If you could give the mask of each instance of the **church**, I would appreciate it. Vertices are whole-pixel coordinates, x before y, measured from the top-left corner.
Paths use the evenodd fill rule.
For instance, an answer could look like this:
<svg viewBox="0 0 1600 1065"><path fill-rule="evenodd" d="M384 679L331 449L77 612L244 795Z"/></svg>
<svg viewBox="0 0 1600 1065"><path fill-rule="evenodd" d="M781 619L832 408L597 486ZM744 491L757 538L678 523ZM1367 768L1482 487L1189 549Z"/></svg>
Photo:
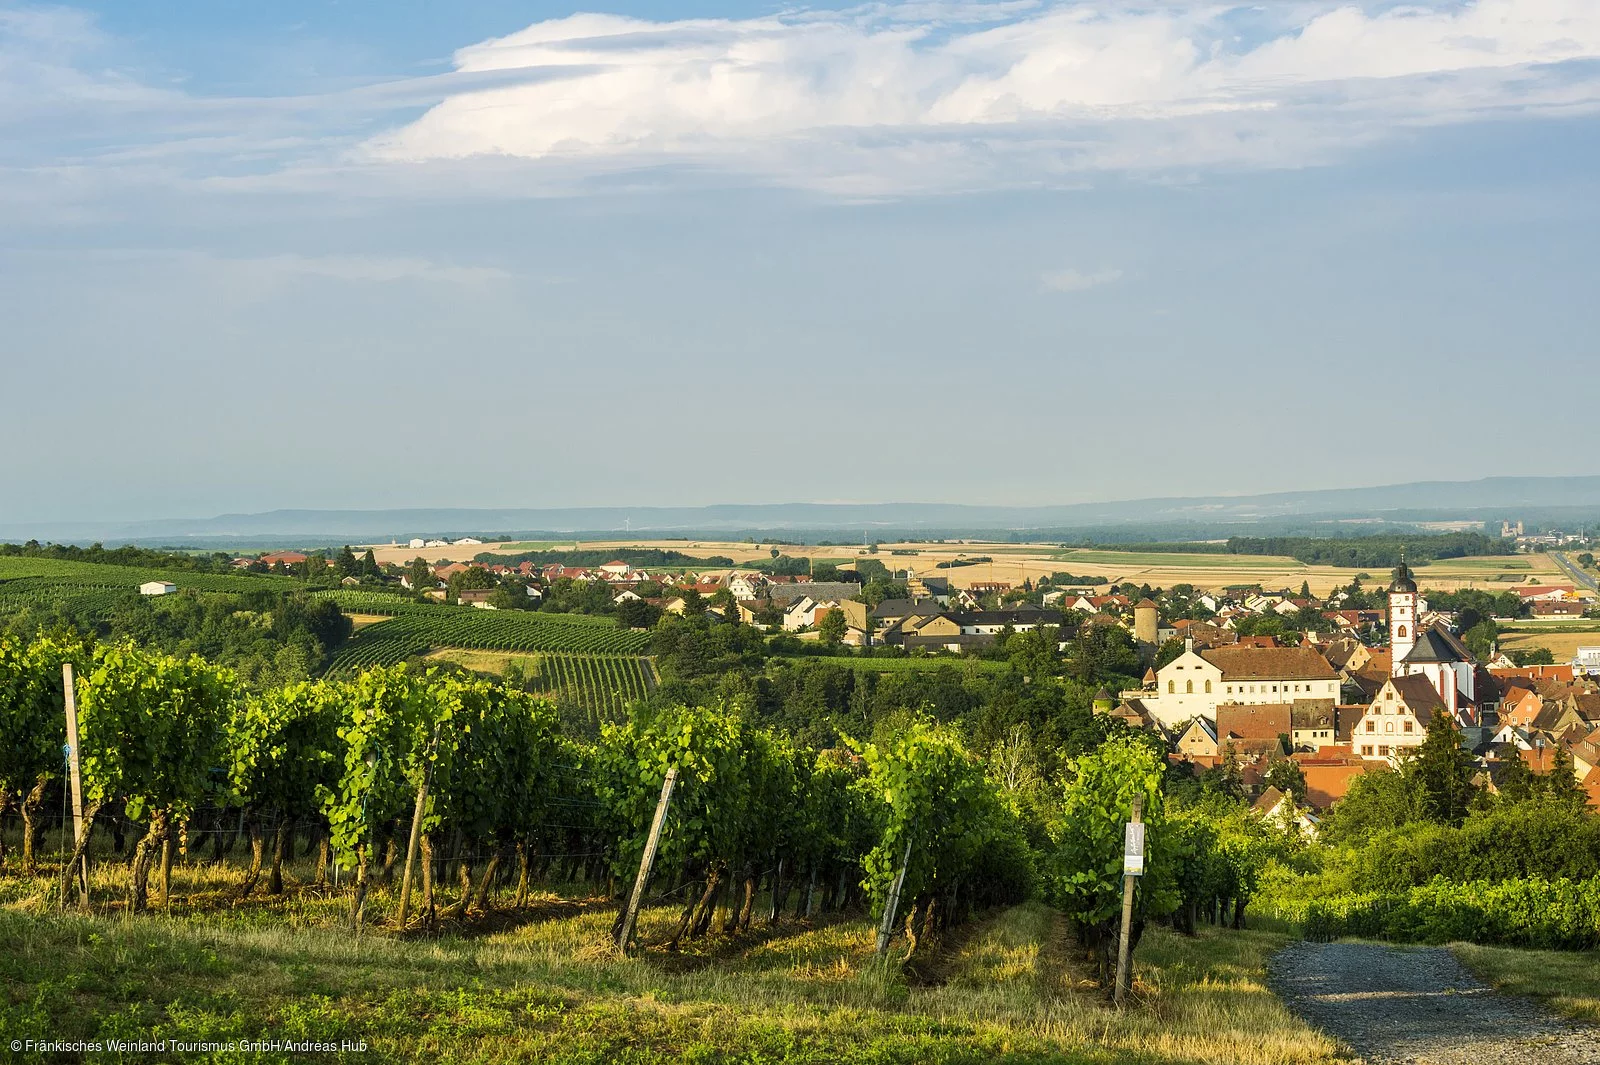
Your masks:
<svg viewBox="0 0 1600 1065"><path fill-rule="evenodd" d="M1392 658L1391 678L1425 676L1459 726L1482 724L1475 688L1476 664L1470 652L1455 635L1437 624L1419 630L1422 607L1416 583L1402 557L1389 590L1388 616Z"/></svg>

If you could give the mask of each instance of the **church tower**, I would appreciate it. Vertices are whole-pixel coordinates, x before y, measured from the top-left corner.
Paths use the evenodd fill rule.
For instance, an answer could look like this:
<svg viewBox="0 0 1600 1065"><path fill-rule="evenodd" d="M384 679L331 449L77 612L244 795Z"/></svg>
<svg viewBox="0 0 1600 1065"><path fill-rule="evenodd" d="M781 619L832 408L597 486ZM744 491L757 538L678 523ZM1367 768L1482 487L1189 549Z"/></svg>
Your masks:
<svg viewBox="0 0 1600 1065"><path fill-rule="evenodd" d="M1417 637L1418 613L1418 589L1405 563L1403 552L1401 560L1389 589L1389 628L1392 658L1391 675L1398 677L1404 674L1402 663L1415 644Z"/></svg>

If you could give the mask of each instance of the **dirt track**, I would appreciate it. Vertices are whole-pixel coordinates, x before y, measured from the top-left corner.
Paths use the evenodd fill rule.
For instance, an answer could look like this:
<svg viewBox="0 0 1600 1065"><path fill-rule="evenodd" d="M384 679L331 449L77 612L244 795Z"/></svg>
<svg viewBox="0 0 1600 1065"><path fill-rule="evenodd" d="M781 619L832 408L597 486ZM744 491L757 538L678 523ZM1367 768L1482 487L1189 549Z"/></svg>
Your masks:
<svg viewBox="0 0 1600 1065"><path fill-rule="evenodd" d="M1444 948L1404 948L1352 943L1297 943L1280 952L1272 964L1272 984L1292 1010L1350 1047L1361 1060L1374 1063L1406 1062L1433 1065L1600 1065L1600 1029L1561 1018L1525 999L1499 994L1478 981Z"/></svg>

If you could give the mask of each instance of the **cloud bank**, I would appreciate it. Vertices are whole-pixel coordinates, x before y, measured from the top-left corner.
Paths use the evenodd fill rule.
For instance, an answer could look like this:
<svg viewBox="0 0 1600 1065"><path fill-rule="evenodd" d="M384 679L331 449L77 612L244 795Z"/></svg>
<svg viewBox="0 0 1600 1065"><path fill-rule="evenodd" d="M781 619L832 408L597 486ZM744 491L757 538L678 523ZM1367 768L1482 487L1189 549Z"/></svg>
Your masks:
<svg viewBox="0 0 1600 1065"><path fill-rule="evenodd" d="M570 69L570 76L452 95L409 124L367 140L362 154L370 160L403 164L496 157L597 172L672 164L739 172L782 184L866 194L1061 184L1087 172L1311 165L1410 125L1465 121L1510 112L1557 113L1600 106L1600 5L1591 0L1481 0L1396 6L1308 1L1266 6L1151 0L1133 5L1101 2L879 5L840 12L804 11L744 20L651 21L601 14L577 14L464 48L453 56L458 72Z"/></svg>

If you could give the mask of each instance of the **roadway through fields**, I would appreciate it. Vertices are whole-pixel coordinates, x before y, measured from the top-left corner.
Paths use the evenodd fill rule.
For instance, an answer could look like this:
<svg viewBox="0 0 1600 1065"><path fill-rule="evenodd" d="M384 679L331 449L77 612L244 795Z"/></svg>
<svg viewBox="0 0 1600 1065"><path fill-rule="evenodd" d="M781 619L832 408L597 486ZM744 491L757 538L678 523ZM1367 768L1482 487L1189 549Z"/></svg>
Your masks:
<svg viewBox="0 0 1600 1065"><path fill-rule="evenodd" d="M1589 576L1563 553L1559 552L1550 552L1551 556L1560 568L1568 574L1576 583L1593 591L1600 592L1600 583L1594 578Z"/></svg>
<svg viewBox="0 0 1600 1065"><path fill-rule="evenodd" d="M1497 993L1480 982L1445 948L1397 947L1368 943L1301 943L1284 948L1272 962L1273 984L1290 1009L1350 1047L1361 1062L1469 1065L1600 1065L1600 1029L1563 1018L1523 998Z"/></svg>

